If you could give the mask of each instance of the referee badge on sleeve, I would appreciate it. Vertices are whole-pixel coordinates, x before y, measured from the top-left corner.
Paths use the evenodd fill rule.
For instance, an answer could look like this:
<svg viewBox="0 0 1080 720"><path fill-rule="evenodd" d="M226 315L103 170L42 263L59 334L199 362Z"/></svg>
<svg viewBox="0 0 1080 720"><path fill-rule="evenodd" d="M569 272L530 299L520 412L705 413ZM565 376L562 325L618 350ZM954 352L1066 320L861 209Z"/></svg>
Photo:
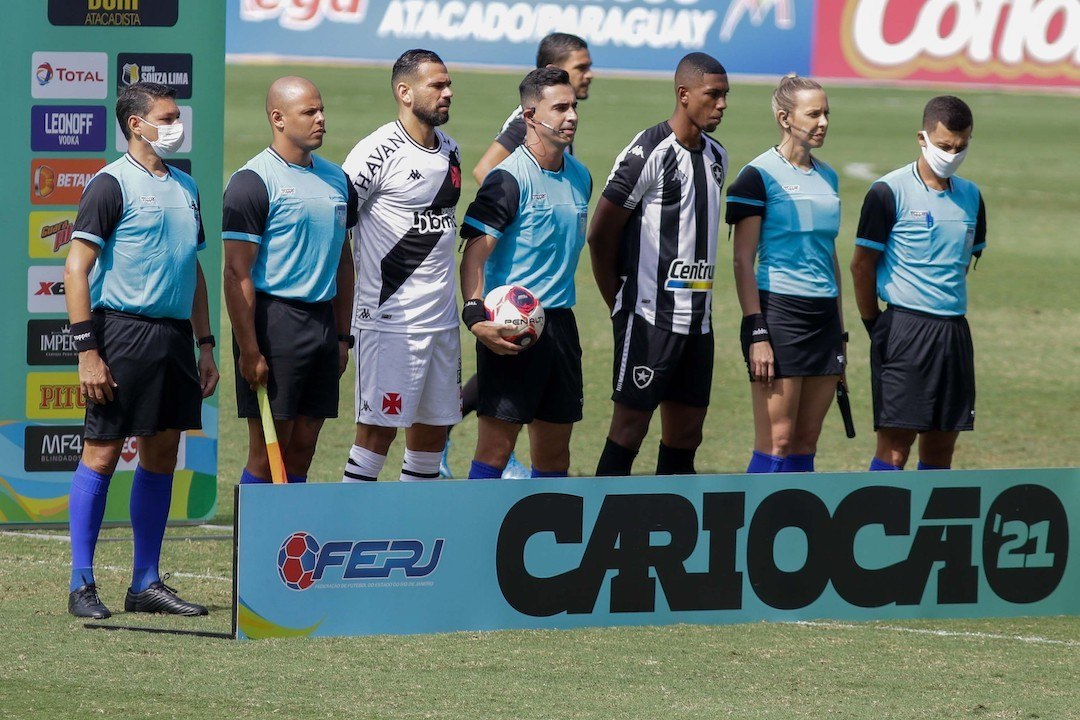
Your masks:
<svg viewBox="0 0 1080 720"><path fill-rule="evenodd" d="M347 211L346 205L342 204L335 205L335 221L337 226L344 227L346 223Z"/></svg>

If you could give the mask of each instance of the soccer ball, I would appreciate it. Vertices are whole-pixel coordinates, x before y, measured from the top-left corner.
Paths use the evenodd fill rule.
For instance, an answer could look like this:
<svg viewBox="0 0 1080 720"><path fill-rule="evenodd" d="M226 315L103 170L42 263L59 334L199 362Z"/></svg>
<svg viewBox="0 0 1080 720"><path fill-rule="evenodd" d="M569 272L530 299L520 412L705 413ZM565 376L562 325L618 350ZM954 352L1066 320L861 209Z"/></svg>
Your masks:
<svg viewBox="0 0 1080 720"><path fill-rule="evenodd" d="M314 583L313 573L316 566L319 550L319 545L315 538L305 532L296 532L287 538L283 543L278 554L278 563L279 575L286 586L294 590L305 590Z"/></svg>
<svg viewBox="0 0 1080 720"><path fill-rule="evenodd" d="M545 312L540 302L533 293L526 288L516 285L503 285L487 293L484 304L488 319L496 324L500 334L504 339L524 349L533 346L542 333L545 323Z"/></svg>

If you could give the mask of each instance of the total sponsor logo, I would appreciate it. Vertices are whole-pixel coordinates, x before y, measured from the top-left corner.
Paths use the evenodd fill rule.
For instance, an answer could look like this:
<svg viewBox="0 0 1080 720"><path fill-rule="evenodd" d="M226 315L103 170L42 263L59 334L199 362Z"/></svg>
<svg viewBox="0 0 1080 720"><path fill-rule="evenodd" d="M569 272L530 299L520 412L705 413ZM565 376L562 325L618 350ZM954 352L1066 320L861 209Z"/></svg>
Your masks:
<svg viewBox="0 0 1080 720"><path fill-rule="evenodd" d="M387 539L331 541L321 544L310 532L298 531L286 537L278 550L276 561L279 578L290 590L303 591L332 576L346 584L355 583L360 587L369 582L387 581L394 576L409 580L416 580L429 576L438 568L445 542L442 538L434 540L429 550L423 541L416 539Z"/></svg>
<svg viewBox="0 0 1080 720"><path fill-rule="evenodd" d="M24 470L31 472L69 472L75 470L81 458L83 441L83 427L78 425L52 426L43 426L27 425L24 431Z"/></svg>
<svg viewBox="0 0 1080 720"><path fill-rule="evenodd" d="M31 107L31 149L35 151L54 151L95 152L104 151L106 146L106 114L104 106L44 106L36 105Z"/></svg>
<svg viewBox="0 0 1080 720"><path fill-rule="evenodd" d="M665 289L670 290L680 289L700 292L713 290L714 265L703 260L697 260L691 263L681 259L675 259L669 267L668 277L665 283Z"/></svg>
<svg viewBox="0 0 1080 720"><path fill-rule="evenodd" d="M139 82L153 82L167 85L176 91L176 98L187 99L192 97L192 70L193 62L191 54L161 53L157 54L139 53L119 53L117 57L117 92L130 85Z"/></svg>
<svg viewBox="0 0 1080 720"><path fill-rule="evenodd" d="M105 99L108 94L107 76L108 72L108 54L101 52L53 52L40 51L32 53L31 94L33 98L79 99Z"/></svg>
<svg viewBox="0 0 1080 720"><path fill-rule="evenodd" d="M187 153L191 152L193 141L194 132L193 111L191 106L187 105L179 105L180 117L180 121L183 125L184 129L184 136L181 145L176 152L179 153ZM118 122L114 121L114 128L115 148L118 153L125 153L128 149L128 143L123 134ZM170 159L169 164L175 164L174 160Z"/></svg>
<svg viewBox="0 0 1080 720"><path fill-rule="evenodd" d="M48 19L51 24L62 26L78 25L83 26L117 26L128 27L151 26L173 26L177 22L179 10L179 0L48 0Z"/></svg>
<svg viewBox="0 0 1080 720"><path fill-rule="evenodd" d="M32 419L80 419L84 417L86 403L82 396L77 372L32 372L27 374L26 391L26 417Z"/></svg>
<svg viewBox="0 0 1080 720"><path fill-rule="evenodd" d="M26 361L28 365L76 365L78 361L78 354L74 346L74 339L70 332L70 326L67 320L57 319L34 319L27 322L27 336Z"/></svg>
<svg viewBox="0 0 1080 720"><path fill-rule="evenodd" d="M30 266L27 271L27 310L32 313L66 313L66 305L64 279L64 268L61 264L47 266Z"/></svg>
<svg viewBox="0 0 1080 720"><path fill-rule="evenodd" d="M29 214L29 256L33 258L61 258L66 257L71 244L76 214L75 210L67 211L34 211Z"/></svg>
<svg viewBox="0 0 1080 720"><path fill-rule="evenodd" d="M36 205L78 205L85 187L89 182L106 164L104 159L64 159L56 158L44 159L39 158L31 160L30 171L30 202Z"/></svg>
<svg viewBox="0 0 1080 720"><path fill-rule="evenodd" d="M282 27L292 30L308 31L316 28L325 20L338 23L358 24L364 21L370 0L308 0L301 2L294 0L240 0L240 17L242 21L259 22L277 19Z"/></svg>
<svg viewBox="0 0 1080 720"><path fill-rule="evenodd" d="M825 15L817 20L820 28L839 28L841 55L837 67L815 68L819 71L875 77L903 77L1011 81L1026 75L1051 84L1074 84L1080 75L1080 3L1058 0L957 0L942 2L933 0L848 0L840 7L822 8ZM825 57L832 44L826 39L819 39L818 57ZM848 73L843 73L843 59L849 64Z"/></svg>

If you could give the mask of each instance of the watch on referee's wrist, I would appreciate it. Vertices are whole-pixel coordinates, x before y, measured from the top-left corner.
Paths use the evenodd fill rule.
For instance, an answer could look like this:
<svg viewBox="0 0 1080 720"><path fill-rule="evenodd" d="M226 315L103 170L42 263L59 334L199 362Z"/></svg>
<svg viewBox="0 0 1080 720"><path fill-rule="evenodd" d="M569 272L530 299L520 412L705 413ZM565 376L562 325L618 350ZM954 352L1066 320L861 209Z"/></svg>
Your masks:
<svg viewBox="0 0 1080 720"><path fill-rule="evenodd" d="M216 341L215 336L211 334L200 338L197 341L197 346L201 349L205 345L209 345L212 350L216 345Z"/></svg>
<svg viewBox="0 0 1080 720"><path fill-rule="evenodd" d="M355 345L355 335L351 334L338 334L336 339L340 342L346 342L349 349L353 349Z"/></svg>

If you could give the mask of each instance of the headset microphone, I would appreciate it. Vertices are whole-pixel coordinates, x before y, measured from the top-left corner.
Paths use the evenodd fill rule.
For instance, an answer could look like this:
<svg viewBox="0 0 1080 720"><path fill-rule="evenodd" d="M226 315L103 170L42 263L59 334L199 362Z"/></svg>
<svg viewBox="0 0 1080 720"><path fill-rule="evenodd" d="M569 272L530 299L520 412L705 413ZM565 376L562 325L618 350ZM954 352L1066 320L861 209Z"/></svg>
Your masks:
<svg viewBox="0 0 1080 720"><path fill-rule="evenodd" d="M564 131L556 128L542 121L537 120L534 118L535 122L539 124L560 135L565 135Z"/></svg>

